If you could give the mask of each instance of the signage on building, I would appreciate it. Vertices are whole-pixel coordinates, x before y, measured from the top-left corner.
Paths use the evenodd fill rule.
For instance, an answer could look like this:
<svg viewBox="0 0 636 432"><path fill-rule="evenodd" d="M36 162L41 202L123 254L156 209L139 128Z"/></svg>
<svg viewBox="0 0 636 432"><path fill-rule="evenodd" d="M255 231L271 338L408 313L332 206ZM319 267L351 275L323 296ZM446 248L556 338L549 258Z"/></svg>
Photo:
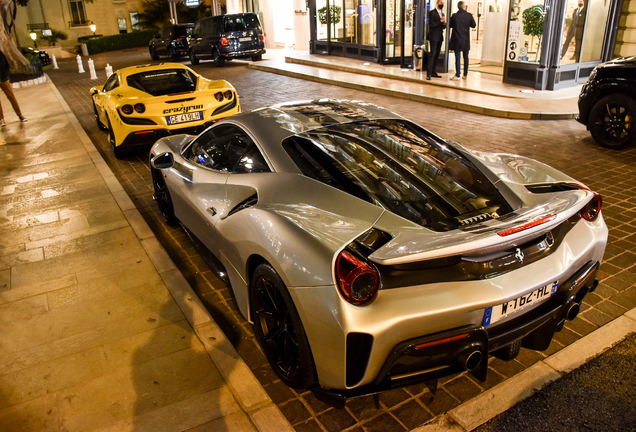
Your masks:
<svg viewBox="0 0 636 432"><path fill-rule="evenodd" d="M183 0L184 3L187 7L194 8L198 7L200 4L200 0Z"/></svg>

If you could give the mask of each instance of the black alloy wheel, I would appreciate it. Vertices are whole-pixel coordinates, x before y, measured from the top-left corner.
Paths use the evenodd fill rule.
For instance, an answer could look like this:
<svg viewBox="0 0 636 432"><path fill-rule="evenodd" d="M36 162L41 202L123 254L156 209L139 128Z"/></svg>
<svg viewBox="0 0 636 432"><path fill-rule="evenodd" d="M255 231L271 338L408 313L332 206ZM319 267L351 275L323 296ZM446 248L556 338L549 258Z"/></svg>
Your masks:
<svg viewBox="0 0 636 432"><path fill-rule="evenodd" d="M212 55L213 60L216 67L221 67L224 65L225 61L225 59L221 56L219 51L216 49L214 49Z"/></svg>
<svg viewBox="0 0 636 432"><path fill-rule="evenodd" d="M150 46L149 50L150 56L153 61L157 61L159 58L159 57L156 52L156 48L154 46Z"/></svg>
<svg viewBox="0 0 636 432"><path fill-rule="evenodd" d="M99 117L95 103L93 102L94 113L96 122L97 125L100 130L105 131L109 129L101 122L101 121Z"/></svg>
<svg viewBox="0 0 636 432"><path fill-rule="evenodd" d="M199 60L196 56L196 54L192 51L194 50L189 50L189 54L190 62L192 65L196 65L199 64Z"/></svg>
<svg viewBox="0 0 636 432"><path fill-rule="evenodd" d="M166 184L161 171L152 167L150 167L153 181L154 195L153 197L157 204L164 220L169 226L174 226L179 222L174 213L174 208L169 191Z"/></svg>
<svg viewBox="0 0 636 432"><path fill-rule="evenodd" d="M307 389L316 383L316 374L312 355L302 323L285 285L280 277L269 264L261 264L256 269L251 278L251 288L250 293L254 325L254 333L270 364L279 378L287 385L296 389Z"/></svg>
<svg viewBox="0 0 636 432"><path fill-rule="evenodd" d="M590 112L589 129L595 141L602 146L616 150L625 148L636 141L636 103L631 97L621 94L615 93L604 97L595 104Z"/></svg>
<svg viewBox="0 0 636 432"><path fill-rule="evenodd" d="M123 158L125 153L121 146L117 146L116 143L116 139L114 131L111 124L109 120L108 121L108 133L109 141L110 143L114 154L117 159L121 159Z"/></svg>

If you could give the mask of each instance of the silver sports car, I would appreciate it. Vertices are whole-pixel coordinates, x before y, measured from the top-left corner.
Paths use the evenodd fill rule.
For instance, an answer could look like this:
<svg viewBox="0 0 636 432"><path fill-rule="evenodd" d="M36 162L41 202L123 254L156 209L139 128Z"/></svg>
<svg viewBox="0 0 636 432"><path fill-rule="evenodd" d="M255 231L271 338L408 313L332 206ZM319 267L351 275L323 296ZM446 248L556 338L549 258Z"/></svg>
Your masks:
<svg viewBox="0 0 636 432"><path fill-rule="evenodd" d="M465 370L485 381L489 355L510 361L522 347L544 351L566 320L575 319L584 296L597 287L596 276L608 238L608 229L601 215L601 196L566 175L539 162L517 155L475 152L441 138L389 111L367 103L335 100L318 100L283 104L232 116L196 136L182 135L163 138L152 147L150 157L156 199L166 222L178 222L216 256L225 268L240 312L253 324L255 335L275 372L283 382L295 388L317 388L346 397L421 381L432 382L442 376Z"/></svg>

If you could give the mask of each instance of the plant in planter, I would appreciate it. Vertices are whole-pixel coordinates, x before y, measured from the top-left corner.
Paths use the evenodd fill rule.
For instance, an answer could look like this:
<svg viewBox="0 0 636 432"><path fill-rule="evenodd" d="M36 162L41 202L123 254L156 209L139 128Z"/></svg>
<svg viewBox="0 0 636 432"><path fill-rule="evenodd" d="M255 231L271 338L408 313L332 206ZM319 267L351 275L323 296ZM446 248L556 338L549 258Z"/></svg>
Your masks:
<svg viewBox="0 0 636 432"><path fill-rule="evenodd" d="M341 20L341 16L342 8L339 6L331 5L329 9L330 13L329 14L329 22L332 26L332 38L336 37L335 36L335 27ZM321 24L327 24L327 7L325 6L318 10L318 19Z"/></svg>
<svg viewBox="0 0 636 432"><path fill-rule="evenodd" d="M55 45L56 44L58 40L67 40L68 38L67 34L63 32L55 30L52 30L50 36L42 36L41 39L47 40L49 46Z"/></svg>
<svg viewBox="0 0 636 432"><path fill-rule="evenodd" d="M525 9L522 13L523 30L524 34L532 37L531 42L531 47L535 47L533 42L535 35L539 37L537 50L536 51L535 61L538 60L541 43L541 39L544 27L545 11L544 7L541 5L536 5Z"/></svg>

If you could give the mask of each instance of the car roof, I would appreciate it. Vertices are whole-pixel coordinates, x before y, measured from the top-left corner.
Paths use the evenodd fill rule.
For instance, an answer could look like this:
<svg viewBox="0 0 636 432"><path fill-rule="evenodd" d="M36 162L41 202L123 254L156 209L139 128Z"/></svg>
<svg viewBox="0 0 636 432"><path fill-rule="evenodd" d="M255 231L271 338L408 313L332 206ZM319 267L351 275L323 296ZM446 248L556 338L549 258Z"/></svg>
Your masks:
<svg viewBox="0 0 636 432"><path fill-rule="evenodd" d="M186 69L197 74L188 67L184 65L179 63L165 62L166 63L140 65L128 67L120 69L117 72L122 78L139 73L143 72L152 71L157 71L169 69Z"/></svg>

